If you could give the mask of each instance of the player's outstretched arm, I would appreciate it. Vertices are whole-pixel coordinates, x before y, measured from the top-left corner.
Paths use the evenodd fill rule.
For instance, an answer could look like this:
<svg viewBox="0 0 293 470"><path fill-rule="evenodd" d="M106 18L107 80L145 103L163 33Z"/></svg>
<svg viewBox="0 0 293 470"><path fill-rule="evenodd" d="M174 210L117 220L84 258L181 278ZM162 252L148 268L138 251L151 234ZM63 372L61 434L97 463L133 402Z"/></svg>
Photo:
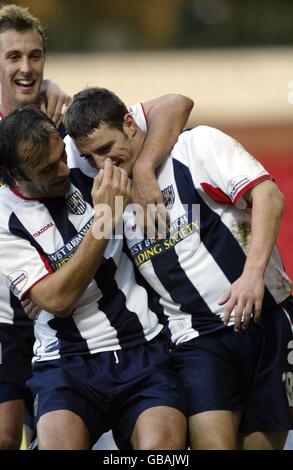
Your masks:
<svg viewBox="0 0 293 470"><path fill-rule="evenodd" d="M265 286L264 283L264 275L274 246L277 240L284 204L284 197L274 182L270 180L265 180L252 188L247 195L252 203L252 223L251 240L246 262L241 277L232 284L230 289L219 301L220 304L226 304L224 318L224 322L227 323L234 308L235 320L235 330L239 331L241 327L241 321L243 321L242 327L246 328L249 324L252 312L254 311L256 321L260 318Z"/></svg>

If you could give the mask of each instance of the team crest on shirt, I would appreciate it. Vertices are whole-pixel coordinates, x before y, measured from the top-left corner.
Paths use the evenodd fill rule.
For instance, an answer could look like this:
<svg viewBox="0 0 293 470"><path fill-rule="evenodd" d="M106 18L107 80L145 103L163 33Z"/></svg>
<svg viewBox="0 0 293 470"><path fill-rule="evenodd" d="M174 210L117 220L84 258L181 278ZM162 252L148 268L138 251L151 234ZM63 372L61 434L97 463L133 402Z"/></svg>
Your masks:
<svg viewBox="0 0 293 470"><path fill-rule="evenodd" d="M66 206L68 210L71 214L78 215L83 215L86 211L86 203L82 197L80 192L79 191L75 191L67 198L66 202Z"/></svg>
<svg viewBox="0 0 293 470"><path fill-rule="evenodd" d="M175 194L174 190L173 185L171 185L166 188L165 188L161 191L163 198L165 206L168 210L172 209L175 199Z"/></svg>

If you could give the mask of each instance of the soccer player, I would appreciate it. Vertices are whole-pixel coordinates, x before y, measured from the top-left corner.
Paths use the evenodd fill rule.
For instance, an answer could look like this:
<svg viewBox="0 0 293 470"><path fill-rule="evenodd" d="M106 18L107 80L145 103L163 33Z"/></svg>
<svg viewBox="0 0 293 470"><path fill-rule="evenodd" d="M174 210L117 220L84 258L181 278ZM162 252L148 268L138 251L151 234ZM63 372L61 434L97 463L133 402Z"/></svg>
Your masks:
<svg viewBox="0 0 293 470"><path fill-rule="evenodd" d="M13 5L7 5L0 8L0 118L4 117L19 104L36 103L59 125L62 118L62 106L69 103L70 97L66 96L55 84L43 80L45 53L45 40L43 28L37 19L32 16L26 9ZM0 276L0 343L1 353L0 376L0 449L19 449L21 441L25 402L32 413L31 399L28 390L25 386L25 381L31 374L32 347L34 339L32 322L26 317L18 300L9 291L4 280ZM33 426L28 415L27 425ZM0 176L0 191L3 183Z"/></svg>
<svg viewBox="0 0 293 470"><path fill-rule="evenodd" d="M20 299L28 297L42 309L35 322L36 337L33 374L28 383L34 393L39 449L88 449L100 435L112 428L120 448L131 444L134 449L184 449L186 424L176 378L170 367L170 357L166 343L159 336L162 326L148 304L147 291L135 278L132 262L124 252L123 238L110 239L121 213L114 209L116 196L120 196L125 204L130 192L130 181L125 171L108 160L94 182L77 170L71 172L67 166L65 146L51 120L32 106L14 110L0 122L0 163L7 186L0 191L0 243L5 249L1 251L1 269L12 292ZM92 200L95 206L108 204L113 214L108 232L101 238L99 230L100 215L92 210Z"/></svg>
<svg viewBox="0 0 293 470"><path fill-rule="evenodd" d="M63 94L57 86L50 82L43 80L45 57L45 38L43 28L39 21L24 8L12 4L0 8L0 71L1 93L0 113L3 118L19 104L37 103L43 111L51 117L57 126L61 124L63 104L68 104L70 98ZM0 278L0 340L2 364L0 366L0 426L0 449L16 449L20 446L25 403L32 414L31 398L25 383L31 374L32 345L34 341L33 326L25 314L17 298L9 292L4 279ZM136 197L140 198L151 192L153 202L160 197L152 172L153 162L163 154L167 154L170 142L165 143L165 135L173 135L175 142L176 136L192 108L192 101L177 95L168 95L159 99L145 103L145 109L149 123L149 137L146 141L141 156L136 177L138 192ZM31 420L27 419L27 424L32 425ZM169 115L167 120L161 116ZM27 441L31 438L28 432Z"/></svg>
<svg viewBox="0 0 293 470"><path fill-rule="evenodd" d="M171 219L170 236L160 241L142 236L134 214L140 211L138 206L126 208L124 216L127 241L134 263L149 284L158 313L166 318L173 346L172 359L185 391L192 449L237 449L237 438L241 436L243 449L283 449L288 429L292 429L292 361L289 356L289 344L293 338L293 304L290 294L292 284L285 271L279 254L275 245L283 209L283 196L266 170L233 139L216 129L204 125L182 133L166 161L157 169L157 178ZM124 169L130 175L145 137L119 98L106 89L89 89L76 94L66 114L65 123L69 135L73 137L80 152L102 172L109 158L118 167ZM83 119L83 129L78 125Z"/></svg>

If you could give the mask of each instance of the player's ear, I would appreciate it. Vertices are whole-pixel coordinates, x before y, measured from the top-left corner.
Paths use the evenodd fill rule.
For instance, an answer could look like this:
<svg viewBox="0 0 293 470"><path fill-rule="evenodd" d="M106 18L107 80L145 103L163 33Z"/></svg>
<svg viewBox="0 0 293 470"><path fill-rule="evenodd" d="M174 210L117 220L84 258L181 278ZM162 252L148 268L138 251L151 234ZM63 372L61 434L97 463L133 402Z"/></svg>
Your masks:
<svg viewBox="0 0 293 470"><path fill-rule="evenodd" d="M124 119L123 129L126 134L130 137L134 137L135 133L136 135L136 130L137 130L135 122L131 114L130 113L126 113L128 114L125 114Z"/></svg>

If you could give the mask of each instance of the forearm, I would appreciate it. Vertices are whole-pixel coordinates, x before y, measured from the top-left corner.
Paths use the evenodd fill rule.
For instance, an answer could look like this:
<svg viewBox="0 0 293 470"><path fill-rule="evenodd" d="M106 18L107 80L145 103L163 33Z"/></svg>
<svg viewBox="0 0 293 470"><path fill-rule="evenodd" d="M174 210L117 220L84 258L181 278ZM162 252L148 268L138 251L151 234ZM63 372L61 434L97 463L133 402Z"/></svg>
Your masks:
<svg viewBox="0 0 293 470"><path fill-rule="evenodd" d="M258 272L263 276L270 258L273 248L277 241L284 204L284 200L283 196L275 184L270 181L265 181L253 189L252 196L252 220L251 241L244 270L246 272L253 270Z"/></svg>
<svg viewBox="0 0 293 470"><path fill-rule="evenodd" d="M144 106L147 117L148 125L148 132L142 149L133 170L135 175L137 171L141 175L142 169L154 171L170 152L177 140L182 129L186 124L188 118L193 107L193 101L189 98L179 94L172 94L144 103Z"/></svg>
<svg viewBox="0 0 293 470"><path fill-rule="evenodd" d="M102 259L108 240L104 239L96 240L93 235L92 225L78 249L71 259L56 272L48 276L30 290L29 298L40 307L57 316L65 317L70 315L74 305L81 296L94 276Z"/></svg>

